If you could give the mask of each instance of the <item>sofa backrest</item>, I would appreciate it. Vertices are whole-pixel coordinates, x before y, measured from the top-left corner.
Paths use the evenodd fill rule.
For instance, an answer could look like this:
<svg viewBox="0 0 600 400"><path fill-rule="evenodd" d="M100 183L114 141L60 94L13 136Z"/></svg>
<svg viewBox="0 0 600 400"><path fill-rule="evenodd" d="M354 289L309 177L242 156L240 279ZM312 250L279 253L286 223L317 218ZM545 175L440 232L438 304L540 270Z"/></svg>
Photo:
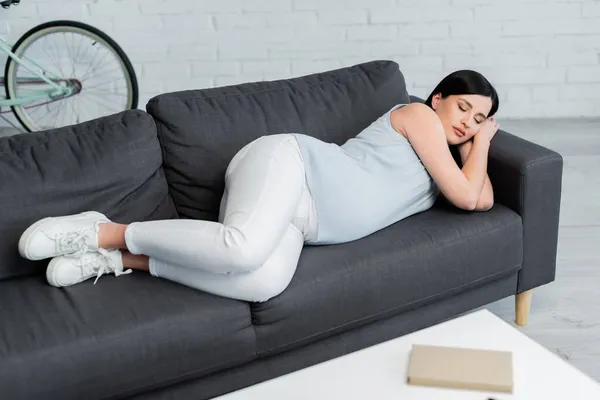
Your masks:
<svg viewBox="0 0 600 400"><path fill-rule="evenodd" d="M397 63L390 61L373 61L344 68L285 80L253 82L225 87L183 91L161 94L149 100L146 109L155 119L163 152L164 167L171 194L181 218L217 220L220 202L224 188L224 174L228 164L238 150L251 141L263 135L297 132L313 136L330 143L341 144L358 133L396 104L410 102L404 79Z"/></svg>
<svg viewBox="0 0 600 400"><path fill-rule="evenodd" d="M34 133L27 133L0 138L0 279L44 272L49 260L34 262L21 258L18 252L18 241L25 228L43 217L73 214L89 210L100 211L116 222L127 223L135 221L173 218L177 215L170 196L162 168L161 151L153 119L142 110L131 110L76 125Z"/></svg>

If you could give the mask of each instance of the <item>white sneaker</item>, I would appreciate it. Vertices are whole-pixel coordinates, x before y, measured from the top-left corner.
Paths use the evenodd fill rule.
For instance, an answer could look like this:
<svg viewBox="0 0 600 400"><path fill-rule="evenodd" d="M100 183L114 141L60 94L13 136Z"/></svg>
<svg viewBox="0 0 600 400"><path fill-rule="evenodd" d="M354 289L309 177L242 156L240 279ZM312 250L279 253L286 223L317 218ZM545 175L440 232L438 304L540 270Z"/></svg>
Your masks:
<svg viewBox="0 0 600 400"><path fill-rule="evenodd" d="M131 269L123 271L122 255L120 250L116 249L110 250L100 249L96 251L86 253L80 256L73 256L69 255L56 257L51 260L47 268L46 277L49 284L56 287L61 287L70 286L79 283L96 276L95 285L101 275L113 273L117 276L132 273Z"/></svg>
<svg viewBox="0 0 600 400"><path fill-rule="evenodd" d="M18 246L21 256L30 260L40 260L70 254L81 255L90 250L98 250L98 232L100 223L111 222L106 216L99 212L91 211L78 214L56 217L50 217L42 219L31 225L21 236Z"/></svg>

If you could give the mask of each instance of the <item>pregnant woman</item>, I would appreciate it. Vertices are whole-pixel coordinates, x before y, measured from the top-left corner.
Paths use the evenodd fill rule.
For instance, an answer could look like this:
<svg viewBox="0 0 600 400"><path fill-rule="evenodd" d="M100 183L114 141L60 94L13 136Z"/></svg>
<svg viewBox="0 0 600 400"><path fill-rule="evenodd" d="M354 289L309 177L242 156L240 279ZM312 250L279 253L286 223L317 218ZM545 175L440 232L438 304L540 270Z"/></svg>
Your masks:
<svg viewBox="0 0 600 400"><path fill-rule="evenodd" d="M91 211L73 215L47 217L31 225L21 236L18 247L21 256L31 260L51 259L46 272L48 284L58 287L70 286L110 272L117 276L138 270L216 295L253 302L263 302L283 292L294 275L303 246L337 244L360 239L412 215L429 209L440 194L456 207L467 210L486 210L493 206L493 191L487 175L487 159L490 142L499 127L493 117L498 108L497 92L486 78L474 71L462 70L448 75L438 84L424 104L416 103L395 105L356 136L339 146L299 133L265 135L241 148L230 162L225 174L225 188L220 207L218 222L198 220L166 220L137 222L127 225L115 223L99 212ZM463 164L461 169L450 153L450 145L458 146Z"/></svg>

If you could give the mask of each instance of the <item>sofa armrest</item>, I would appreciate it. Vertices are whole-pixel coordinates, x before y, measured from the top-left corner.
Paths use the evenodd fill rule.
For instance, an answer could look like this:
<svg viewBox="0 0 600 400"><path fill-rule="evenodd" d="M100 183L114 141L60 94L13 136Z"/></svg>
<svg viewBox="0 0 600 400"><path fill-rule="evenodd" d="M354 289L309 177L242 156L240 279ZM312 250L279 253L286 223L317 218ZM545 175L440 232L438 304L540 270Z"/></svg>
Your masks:
<svg viewBox="0 0 600 400"><path fill-rule="evenodd" d="M517 293L551 282L555 279L560 208L562 185L563 157L556 152L499 129L493 139L488 154L488 175L494 189L495 202L509 207L522 217L523 229L523 262L518 281Z"/></svg>

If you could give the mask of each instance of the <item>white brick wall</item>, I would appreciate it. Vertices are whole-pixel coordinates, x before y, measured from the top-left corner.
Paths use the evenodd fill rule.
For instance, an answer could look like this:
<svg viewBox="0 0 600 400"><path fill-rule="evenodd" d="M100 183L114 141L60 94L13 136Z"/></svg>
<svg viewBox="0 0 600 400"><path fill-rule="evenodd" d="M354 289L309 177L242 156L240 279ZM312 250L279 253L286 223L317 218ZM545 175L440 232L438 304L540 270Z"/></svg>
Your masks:
<svg viewBox="0 0 600 400"><path fill-rule="evenodd" d="M140 108L144 108L148 99L158 93L183 89L211 87L255 80L285 78L336 68L374 59L390 59L398 62L412 94L426 97L437 82L453 70L466 68L479 70L496 85L501 97L499 118L600 116L600 3L596 0L429 0L419 2L412 0L66 0L22 0L22 5L1 11L0 34L11 42L37 23L60 18L75 19L92 24L109 34L125 49L135 66L140 83Z"/></svg>

